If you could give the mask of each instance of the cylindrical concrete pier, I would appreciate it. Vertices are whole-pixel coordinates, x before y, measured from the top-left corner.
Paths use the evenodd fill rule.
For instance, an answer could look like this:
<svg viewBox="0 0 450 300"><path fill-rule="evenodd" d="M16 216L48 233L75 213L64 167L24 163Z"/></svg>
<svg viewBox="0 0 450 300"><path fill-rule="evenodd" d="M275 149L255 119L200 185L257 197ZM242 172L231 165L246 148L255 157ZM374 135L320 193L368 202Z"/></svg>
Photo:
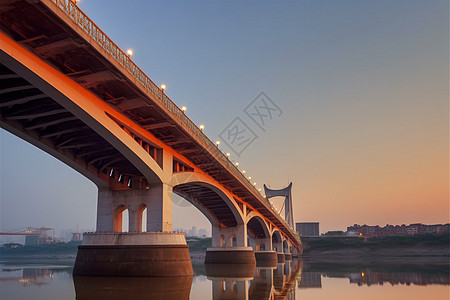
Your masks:
<svg viewBox="0 0 450 300"><path fill-rule="evenodd" d="M285 261L285 254L281 252L277 252L278 263L284 263Z"/></svg>
<svg viewBox="0 0 450 300"><path fill-rule="evenodd" d="M118 276L149 277L174 276L186 276L193 275L193 271L190 259L189 250L185 240L184 234L177 233L149 232L142 233L84 233L83 242L79 247L73 273L79 276Z"/></svg>
<svg viewBox="0 0 450 300"><path fill-rule="evenodd" d="M255 251L255 255L257 266L258 267L276 267L278 261L277 254L275 251Z"/></svg>
<svg viewBox="0 0 450 300"><path fill-rule="evenodd" d="M251 247L232 247L228 248L208 248L206 254L205 260L205 264L245 264L256 265L256 261L254 252Z"/></svg>
<svg viewBox="0 0 450 300"><path fill-rule="evenodd" d="M292 254L290 253L285 253L285 260L288 261L292 260Z"/></svg>

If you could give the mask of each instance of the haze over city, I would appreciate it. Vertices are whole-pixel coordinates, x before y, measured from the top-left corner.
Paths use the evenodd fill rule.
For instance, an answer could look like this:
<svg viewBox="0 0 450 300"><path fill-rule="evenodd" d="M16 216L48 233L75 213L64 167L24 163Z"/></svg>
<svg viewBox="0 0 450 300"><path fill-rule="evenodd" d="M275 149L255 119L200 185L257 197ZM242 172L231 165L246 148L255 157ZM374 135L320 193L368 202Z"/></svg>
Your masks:
<svg viewBox="0 0 450 300"><path fill-rule="evenodd" d="M197 124L205 124L204 132L214 141L220 139L221 132L238 116L256 133L257 138L239 155L223 142L219 145L261 188L264 183L273 188L282 188L293 182L294 222L320 221L321 231L342 230L353 224L374 224L447 223L449 219L449 90L448 1L331 1L318 3L314 1L293 2L288 5L272 2L184 2L100 1L80 1L79 6L123 49L133 48L133 59L157 84L166 83L166 92L177 105L187 107L186 114ZM78 173L49 155L6 132L0 130L0 223L1 232L27 226L45 226L60 229L75 228L95 230L97 192L95 185ZM283 112L262 130L243 111L261 92L266 93ZM174 198L173 228L210 228L208 220L195 208L180 198ZM281 203L279 199L274 201L278 208Z"/></svg>

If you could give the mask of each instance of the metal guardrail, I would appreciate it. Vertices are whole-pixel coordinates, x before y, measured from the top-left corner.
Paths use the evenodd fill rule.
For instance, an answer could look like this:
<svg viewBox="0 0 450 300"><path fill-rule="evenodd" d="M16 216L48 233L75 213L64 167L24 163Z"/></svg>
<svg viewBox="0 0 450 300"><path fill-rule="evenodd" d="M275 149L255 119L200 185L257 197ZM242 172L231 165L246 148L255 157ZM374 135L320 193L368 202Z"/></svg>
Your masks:
<svg viewBox="0 0 450 300"><path fill-rule="evenodd" d="M277 213L273 208L270 202L260 194L257 190L228 158L198 127L195 123L191 121L181 109L168 97L164 93L131 59L128 55L111 40L72 0L50 0L71 19L75 22L76 25L89 35L92 40L96 42L124 68L156 98L160 102L182 122L180 122L189 133L201 140L209 151L213 152L234 174L241 177L249 190L253 190L255 194L259 196L259 200L267 204L274 214L280 216L282 222L284 226L294 232L294 231L285 221L282 216Z"/></svg>

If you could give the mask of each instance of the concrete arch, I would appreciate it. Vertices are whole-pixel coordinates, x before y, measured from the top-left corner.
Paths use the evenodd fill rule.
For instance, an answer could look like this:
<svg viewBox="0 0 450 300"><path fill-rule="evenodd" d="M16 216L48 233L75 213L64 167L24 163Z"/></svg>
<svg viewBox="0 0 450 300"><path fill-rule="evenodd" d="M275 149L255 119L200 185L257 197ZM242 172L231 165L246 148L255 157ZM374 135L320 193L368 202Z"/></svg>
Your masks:
<svg viewBox="0 0 450 300"><path fill-rule="evenodd" d="M165 174L161 168L143 148L111 118L107 114L127 123L134 124L92 93L46 64L35 56L31 55L25 50L13 45L4 48L15 54L12 56L7 52L0 53L0 62L40 90L86 125L122 154L146 179L150 183L161 183L165 178ZM23 131L17 126L1 122L1 126L13 134L27 141L65 163L89 179L100 188L108 188L108 183L96 176L96 170L92 170L68 155L64 155L51 144L41 139L38 134Z"/></svg>
<svg viewBox="0 0 450 300"><path fill-rule="evenodd" d="M235 201L232 195L216 182L215 182L207 176L203 174L191 172L182 172L173 175L169 185L172 189L174 193L184 198L196 207L206 216L213 226L217 226L222 225L235 226L244 224L244 217L241 210ZM227 216L228 221L224 223L213 207L209 205L211 201L202 201L200 196L203 191L209 191L213 197L216 195L216 201L222 202L220 209L228 209ZM232 222L230 218L234 218L234 223Z"/></svg>

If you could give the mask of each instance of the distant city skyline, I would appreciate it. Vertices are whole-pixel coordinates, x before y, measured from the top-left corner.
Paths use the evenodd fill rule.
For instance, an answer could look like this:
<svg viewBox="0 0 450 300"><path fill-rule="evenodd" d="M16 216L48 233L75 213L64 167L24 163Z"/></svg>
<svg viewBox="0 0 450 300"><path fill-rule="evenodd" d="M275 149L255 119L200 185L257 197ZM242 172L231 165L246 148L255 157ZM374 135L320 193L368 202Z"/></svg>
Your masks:
<svg viewBox="0 0 450 300"><path fill-rule="evenodd" d="M449 57L448 1L389 0L369 1L303 1L283 3L264 1L191 2L175 1L130 2L97 0L81 1L79 5L95 23L123 49L134 48L133 60L158 84L166 83L166 92L178 105L187 107L186 114L197 124L205 124L204 132L213 140L221 139L220 133L238 117L255 131L257 138L239 154L224 143L219 146L251 176L260 189L265 182L271 188L283 188L293 181L294 222L320 222L321 232L345 229L348 224L360 223L375 224L447 223L449 219L449 124L448 83ZM4 231L27 226L65 228L84 228L95 229L97 192L94 184L57 160L0 129L0 230ZM284 112L262 131L246 114L245 107L264 91ZM210 228L209 222L197 209L176 196L173 215L173 228ZM275 205L281 207L280 200L274 199Z"/></svg>

